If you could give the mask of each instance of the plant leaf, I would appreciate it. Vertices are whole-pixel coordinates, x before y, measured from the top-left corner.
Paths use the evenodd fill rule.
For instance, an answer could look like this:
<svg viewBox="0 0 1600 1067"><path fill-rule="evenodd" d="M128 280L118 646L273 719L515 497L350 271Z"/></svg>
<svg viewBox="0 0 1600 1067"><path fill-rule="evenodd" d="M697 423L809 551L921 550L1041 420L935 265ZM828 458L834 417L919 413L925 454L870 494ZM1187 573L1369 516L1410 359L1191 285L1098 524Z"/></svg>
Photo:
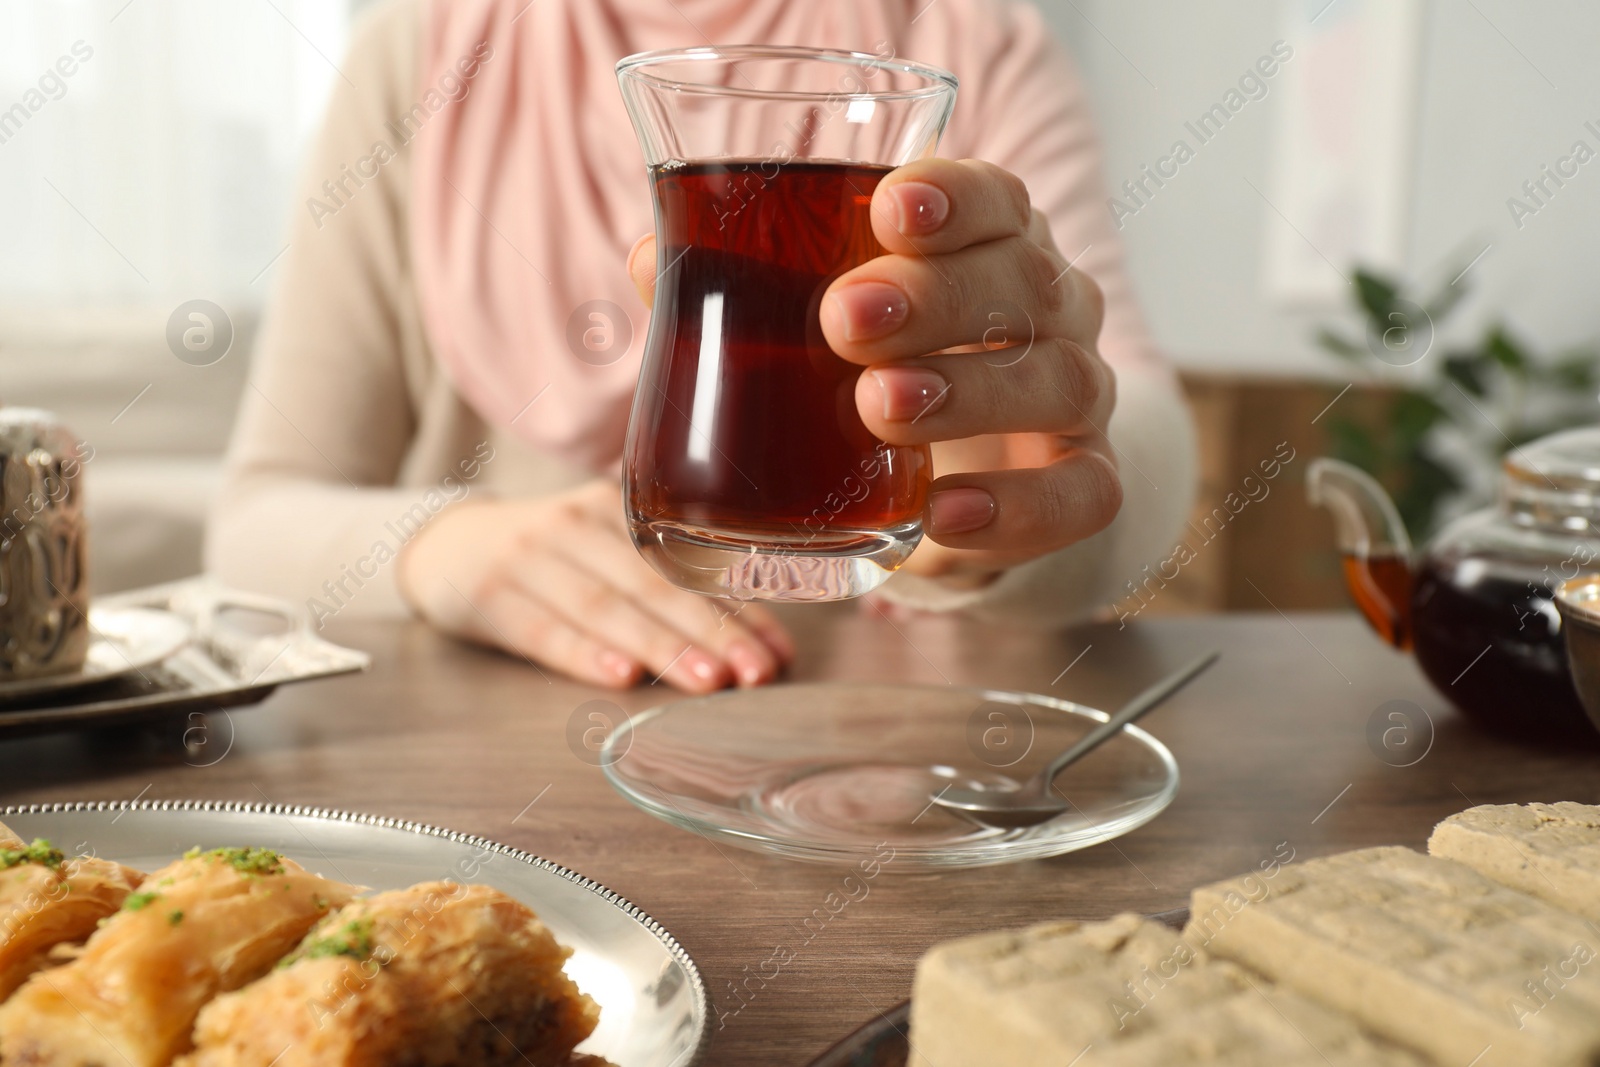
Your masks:
<svg viewBox="0 0 1600 1067"><path fill-rule="evenodd" d="M1347 337L1328 327L1320 327L1316 335L1317 343L1326 350L1335 355L1348 360L1360 360L1367 356L1367 348L1352 341Z"/></svg>
<svg viewBox="0 0 1600 1067"><path fill-rule="evenodd" d="M1558 388L1589 393L1593 393L1600 382L1600 353L1581 351L1564 356L1553 363L1541 368L1541 378Z"/></svg>
<svg viewBox="0 0 1600 1067"><path fill-rule="evenodd" d="M1329 455L1376 475L1381 472L1380 453L1375 436L1368 428L1345 417L1335 417L1329 421L1327 430Z"/></svg>
<svg viewBox="0 0 1600 1067"><path fill-rule="evenodd" d="M1502 325L1496 325L1491 330L1485 341L1485 352L1505 369L1520 378L1528 378L1528 369L1531 362L1525 351L1508 333Z"/></svg>
<svg viewBox="0 0 1600 1067"><path fill-rule="evenodd" d="M1382 329L1391 325L1389 317L1398 295L1398 287L1395 282L1364 268L1357 268L1354 277L1359 301L1373 323Z"/></svg>
<svg viewBox="0 0 1600 1067"><path fill-rule="evenodd" d="M1418 450L1411 457L1405 468L1406 476L1403 484L1395 495L1397 509L1408 529L1419 543L1434 533L1439 505L1448 497L1462 488L1462 483L1453 470L1440 463L1424 451Z"/></svg>
<svg viewBox="0 0 1600 1067"><path fill-rule="evenodd" d="M1392 425L1398 437L1407 442L1419 442L1438 421L1446 415L1445 411L1434 399L1422 393L1405 389L1397 394L1391 414Z"/></svg>
<svg viewBox="0 0 1600 1067"><path fill-rule="evenodd" d="M1478 353L1462 354L1458 353L1446 356L1441 362L1441 370L1444 377L1460 386L1463 390L1479 398L1486 397L1488 391L1484 373L1486 359Z"/></svg>

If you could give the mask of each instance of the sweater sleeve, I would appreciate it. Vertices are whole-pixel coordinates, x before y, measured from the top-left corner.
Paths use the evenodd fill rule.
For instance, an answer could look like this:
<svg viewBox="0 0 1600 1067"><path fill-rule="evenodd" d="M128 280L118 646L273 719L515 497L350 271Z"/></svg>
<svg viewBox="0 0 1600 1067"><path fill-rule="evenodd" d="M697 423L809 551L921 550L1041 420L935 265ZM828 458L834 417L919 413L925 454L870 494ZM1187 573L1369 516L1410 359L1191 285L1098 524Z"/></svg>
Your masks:
<svg viewBox="0 0 1600 1067"><path fill-rule="evenodd" d="M396 530L407 530L429 490L395 488L419 420L406 374L407 346L419 343L404 326L411 283L404 223L408 155L389 120L405 114L415 90L416 6L408 0L386 0L361 18L296 193L287 249L282 254L225 467L224 483L207 528L206 568L230 584L292 598L318 598L324 611L351 606L353 614L393 614L405 611L393 579Z"/></svg>
<svg viewBox="0 0 1600 1067"><path fill-rule="evenodd" d="M980 617L1057 624L1084 617L1119 600L1144 566L1169 554L1193 503L1197 466L1193 422L1171 369L1161 357L1143 321L1125 267L1123 247L1109 211L1101 149L1083 85L1074 66L1035 8L1021 0L995 0L977 5L982 14L966 25L953 10L924 32L943 36L962 86L941 155L957 158L983 158L1023 178L1034 204L1049 219L1059 252L1098 283L1105 294L1105 315L1098 350L1117 376L1118 400L1108 430L1124 488L1123 507L1111 526L1091 538L1010 570L981 590L957 591L917 575L899 574L883 588L888 599L929 610L962 610Z"/></svg>

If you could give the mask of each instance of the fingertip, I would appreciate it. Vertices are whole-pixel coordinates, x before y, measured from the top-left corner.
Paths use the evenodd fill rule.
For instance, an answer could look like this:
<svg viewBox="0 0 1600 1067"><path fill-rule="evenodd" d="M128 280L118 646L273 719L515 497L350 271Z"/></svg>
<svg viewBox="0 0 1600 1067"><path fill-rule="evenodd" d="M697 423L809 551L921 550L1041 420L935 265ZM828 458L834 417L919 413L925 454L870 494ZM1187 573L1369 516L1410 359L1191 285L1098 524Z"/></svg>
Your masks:
<svg viewBox="0 0 1600 1067"><path fill-rule="evenodd" d="M656 239L654 234L646 234L637 240L630 251L627 262L628 273L643 303L648 307L652 307L656 278Z"/></svg>
<svg viewBox="0 0 1600 1067"><path fill-rule="evenodd" d="M772 680L776 675L778 664L770 649L759 648L754 642L737 641L727 646L726 655L738 685L742 688L754 687Z"/></svg>
<svg viewBox="0 0 1600 1067"><path fill-rule="evenodd" d="M993 495L979 487L962 486L936 491L930 496L928 534L935 540L976 531L989 525L998 511L998 505Z"/></svg>
<svg viewBox="0 0 1600 1067"><path fill-rule="evenodd" d="M926 236L938 231L949 217L951 209L950 197L941 187L931 182L912 179L881 185L883 206L889 221L901 236L910 239Z"/></svg>
<svg viewBox="0 0 1600 1067"><path fill-rule="evenodd" d="M602 649L597 657L601 684L618 689L630 688L637 683L642 672L642 665L631 658L611 649Z"/></svg>
<svg viewBox="0 0 1600 1067"><path fill-rule="evenodd" d="M862 419L868 430L878 436L879 424L888 408L886 382L870 369L856 376L855 397L858 416Z"/></svg>
<svg viewBox="0 0 1600 1067"><path fill-rule="evenodd" d="M734 679L729 667L719 659L702 649L691 647L680 656L677 662L668 668L671 682L681 689L696 693L708 693L727 687Z"/></svg>

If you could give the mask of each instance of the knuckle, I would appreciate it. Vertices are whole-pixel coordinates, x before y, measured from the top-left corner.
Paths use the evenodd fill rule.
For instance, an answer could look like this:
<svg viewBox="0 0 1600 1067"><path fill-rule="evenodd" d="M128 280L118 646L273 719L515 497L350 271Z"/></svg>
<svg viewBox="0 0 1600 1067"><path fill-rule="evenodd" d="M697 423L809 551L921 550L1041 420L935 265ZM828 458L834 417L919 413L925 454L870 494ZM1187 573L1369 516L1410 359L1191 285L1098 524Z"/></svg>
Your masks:
<svg viewBox="0 0 1600 1067"><path fill-rule="evenodd" d="M692 619L697 624L703 621L715 627L717 608L715 602L672 585L652 571L651 576L654 580L640 590L637 596L640 602L666 619L673 621L675 625L681 625L683 620Z"/></svg>
<svg viewBox="0 0 1600 1067"><path fill-rule="evenodd" d="M1052 361L1056 375L1056 386L1075 405L1077 420L1089 421L1106 396L1107 380L1103 361L1076 342L1059 338L1054 343L1058 357Z"/></svg>
<svg viewBox="0 0 1600 1067"><path fill-rule="evenodd" d="M1063 461L1042 490L1030 499L1028 520L1035 536L1044 541L1060 545L1098 533L1111 523L1120 510L1123 498L1121 480L1112 463L1095 453L1084 453Z"/></svg>
<svg viewBox="0 0 1600 1067"><path fill-rule="evenodd" d="M1106 429L1109 430L1110 415L1116 410L1118 394L1118 379L1116 370L1105 360L1097 358L1095 364L1098 370L1099 386L1098 399L1105 414Z"/></svg>
<svg viewBox="0 0 1600 1067"><path fill-rule="evenodd" d="M1085 461L1084 489L1086 513L1096 517L1095 526L1096 530L1108 525L1120 511L1124 496L1122 481L1112 461L1100 457Z"/></svg>
<svg viewBox="0 0 1600 1067"><path fill-rule="evenodd" d="M1001 194L1004 213L1010 216L1018 232L1026 232L1032 220L1031 198L1026 183L1015 174L991 162L971 160L975 169Z"/></svg>
<svg viewBox="0 0 1600 1067"><path fill-rule="evenodd" d="M936 310L933 317L942 324L964 321L972 316L974 309L980 308L990 299L994 289L993 281L987 273L964 265L951 272L947 279L934 278L929 267L922 303ZM919 294L913 293L912 298L913 308L919 305ZM936 347L943 348L945 341Z"/></svg>
<svg viewBox="0 0 1600 1067"><path fill-rule="evenodd" d="M740 630L737 620L732 614L720 618L713 612L703 613L696 611L684 613L684 617L677 621L679 631L677 648L672 649L674 654L684 641L689 641L709 651L720 652Z"/></svg>
<svg viewBox="0 0 1600 1067"><path fill-rule="evenodd" d="M513 641L516 646L516 651L522 651L534 656L549 656L555 652L558 638L558 624L551 618L541 615L524 618L513 630Z"/></svg>
<svg viewBox="0 0 1600 1067"><path fill-rule="evenodd" d="M1080 299L1083 304L1090 324L1094 333L1098 334L1104 320L1106 302L1103 290L1097 281L1090 275L1076 270L1072 272L1075 276Z"/></svg>
<svg viewBox="0 0 1600 1067"><path fill-rule="evenodd" d="M1036 537L1041 534L1053 538L1073 520L1073 505L1061 479L1050 479L1043 490L1029 497L1026 506L1028 510L1025 525L1032 526Z"/></svg>
<svg viewBox="0 0 1600 1067"><path fill-rule="evenodd" d="M1019 229L1026 233L1032 223L1032 209L1029 191L1022 179L1000 168L996 168L1010 209L1014 214Z"/></svg>
<svg viewBox="0 0 1600 1067"><path fill-rule="evenodd" d="M1122 475L1117 474L1117 465L1105 458L1101 458L1088 464L1094 471L1093 477L1088 478L1088 488L1091 504L1098 515L1107 515L1107 523L1122 507Z"/></svg>
<svg viewBox="0 0 1600 1067"><path fill-rule="evenodd" d="M1058 281L1064 263L1058 262L1058 257L1037 243L1025 238L1014 238L1015 251L1021 283L1033 306L1050 319L1054 319L1065 309L1067 293Z"/></svg>
<svg viewBox="0 0 1600 1067"><path fill-rule="evenodd" d="M572 593L571 607L579 619L606 619L613 615L621 599L616 591L599 582L585 583L579 585Z"/></svg>
<svg viewBox="0 0 1600 1067"><path fill-rule="evenodd" d="M526 547L537 546L545 541L553 532L582 523L586 514L584 501L576 499L564 499L555 502L546 515L542 517L542 521L530 523L519 531L519 542Z"/></svg>
<svg viewBox="0 0 1600 1067"><path fill-rule="evenodd" d="M508 595L515 587L515 570L514 559L509 556L501 556L490 561L475 580L469 582L459 595L451 594L456 598L453 606L468 614L473 614L475 608L489 607L503 596Z"/></svg>

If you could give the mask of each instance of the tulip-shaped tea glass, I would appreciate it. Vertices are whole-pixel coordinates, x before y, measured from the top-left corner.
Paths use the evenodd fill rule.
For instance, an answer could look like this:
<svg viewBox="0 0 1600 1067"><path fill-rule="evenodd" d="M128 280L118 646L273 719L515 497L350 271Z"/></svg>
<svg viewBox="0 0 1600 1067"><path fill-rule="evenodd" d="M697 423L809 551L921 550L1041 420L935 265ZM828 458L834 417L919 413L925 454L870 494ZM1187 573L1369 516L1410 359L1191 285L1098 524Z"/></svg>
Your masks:
<svg viewBox="0 0 1600 1067"><path fill-rule="evenodd" d="M875 186L890 169L933 154L956 97L956 78L945 71L891 58L828 50L739 45L646 53L619 62L618 80L648 166L657 230L657 278L652 319L630 422L624 472L625 507L634 543L660 574L684 589L734 599L818 601L854 597L877 587L906 560L920 539L931 464L927 447L889 446L867 432L853 399L860 368L837 357L822 336L818 312L826 287L841 274L884 253L872 232L871 201Z"/></svg>

